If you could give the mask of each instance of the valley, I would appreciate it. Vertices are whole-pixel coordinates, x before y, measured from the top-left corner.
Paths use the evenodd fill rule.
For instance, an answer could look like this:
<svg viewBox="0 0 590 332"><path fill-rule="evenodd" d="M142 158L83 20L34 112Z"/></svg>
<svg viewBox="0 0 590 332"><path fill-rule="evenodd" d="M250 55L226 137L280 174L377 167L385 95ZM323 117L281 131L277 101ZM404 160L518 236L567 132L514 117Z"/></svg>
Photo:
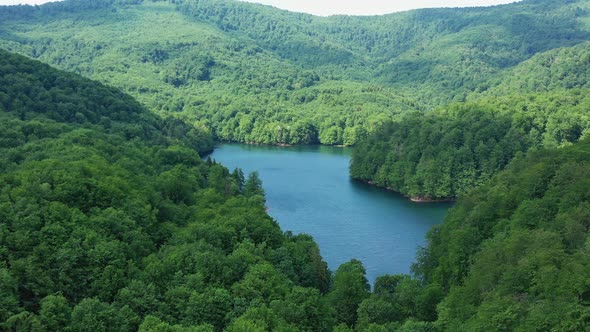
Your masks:
<svg viewBox="0 0 590 332"><path fill-rule="evenodd" d="M491 7L424 9L377 16L313 16L234 0L67 0L38 6L0 6L0 310L0 329L14 331L413 331L587 331L590 322L590 0L527 0ZM420 201L454 201L449 203L414 203L404 197Z"/></svg>

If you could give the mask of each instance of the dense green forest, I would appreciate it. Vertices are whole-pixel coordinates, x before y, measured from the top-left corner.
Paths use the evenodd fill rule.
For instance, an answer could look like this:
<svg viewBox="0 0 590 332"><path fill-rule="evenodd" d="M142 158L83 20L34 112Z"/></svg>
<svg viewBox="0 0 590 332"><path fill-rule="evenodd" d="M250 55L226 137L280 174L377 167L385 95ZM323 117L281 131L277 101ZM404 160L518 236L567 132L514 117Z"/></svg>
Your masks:
<svg viewBox="0 0 590 332"><path fill-rule="evenodd" d="M203 162L195 150L195 144L208 144L206 139L191 134L192 128L182 123L171 124L147 111L127 95L75 75L59 72L45 65L0 50L1 166L0 187L0 287L1 291L0 318L3 330L30 331L134 331L183 330L180 325L191 331L241 330L268 316L274 328L313 330L330 322L320 295L328 291L330 276L314 241L308 236L283 234L276 223L265 213L263 189L256 173L246 176L238 169L232 172L213 162ZM300 311L285 310L292 305Z"/></svg>
<svg viewBox="0 0 590 332"><path fill-rule="evenodd" d="M257 174L244 175L238 168L232 172L211 160L203 161L196 152L191 127L180 122L170 131L168 122L151 113L125 94L73 74L64 73L23 57L0 51L1 136L0 249L1 326L3 330L34 331L433 331L551 330L582 331L590 322L590 266L588 240L590 209L590 143L586 140L558 149L519 153L509 166L481 187L464 195L442 225L429 232L429 245L421 251L412 276L387 275L379 277L371 289L361 262L352 259L330 274L311 236L284 233L264 210L264 192Z"/></svg>
<svg viewBox="0 0 590 332"><path fill-rule="evenodd" d="M541 148L554 148L566 146L585 137L590 137L590 89L560 90L543 93L515 93L500 97L487 97L471 102L451 104L426 114L414 113L405 115L399 122L392 122L385 125L367 139L357 145L354 151L350 170L352 177L394 190L416 199L441 199L458 196L472 188L485 183L520 153Z"/></svg>
<svg viewBox="0 0 590 332"><path fill-rule="evenodd" d="M572 47L564 47L541 53L536 55L529 60L520 64L506 74L504 76L499 84L486 91L483 95L494 95L498 96L505 95L516 92L546 92L557 89L590 88L590 42L584 42Z"/></svg>
<svg viewBox="0 0 590 332"><path fill-rule="evenodd" d="M530 149L563 147L590 136L590 43L583 43L574 47L562 48L540 54L512 69L498 85L467 102L453 103L439 107L427 113L408 112L395 121L389 121L356 145L351 163L351 177L400 192L407 196L422 199L452 198L482 184L504 167L519 153Z"/></svg>
<svg viewBox="0 0 590 332"><path fill-rule="evenodd" d="M0 16L5 15L0 24L0 47L27 55L57 66L121 88L160 115L174 117L196 126L210 129L218 140L265 143L298 144L312 144L316 143L353 145L369 131L401 111L418 108L413 99L391 89L374 83L321 76L311 68L303 68L298 64L284 58L247 37L224 31L213 25L198 21L178 10L176 5L165 2L149 2L139 5L112 5L108 2L69 1L62 3L45 5L38 8L23 6L0 8ZM241 6L227 1L228 6Z"/></svg>
<svg viewBox="0 0 590 332"><path fill-rule="evenodd" d="M353 145L379 128L381 124L405 111L426 110L455 101L462 101L496 86L510 69L538 53L561 47L572 46L590 39L588 21L590 6L588 1L529 0L509 5L486 8L442 9L419 10L376 17L335 16L326 18L288 12L265 6L226 0L184 0L164 1L120 0L69 0L36 7L26 6L0 7L0 47L23 54L123 89L158 114L177 118L201 128L209 128L218 140L279 144L338 144Z"/></svg>
<svg viewBox="0 0 590 332"><path fill-rule="evenodd" d="M14 331L585 331L590 325L590 181L590 0L529 0L490 8L427 9L374 17L317 17L231 0L68 0L39 6L0 6L0 167L0 330ZM215 140L254 143L355 145L350 171L353 177L421 199L459 199L444 223L430 231L427 246L420 250L412 275L384 275L369 286L361 261L353 260L330 272L311 236L284 233L266 212L264 192L258 174L232 170L202 156L211 151ZM32 58L73 73L61 72Z"/></svg>
<svg viewBox="0 0 590 332"><path fill-rule="evenodd" d="M442 329L452 331L586 331L590 325L590 244L588 235L590 224L590 142L586 140L563 149L541 150L517 157L504 172L499 173L491 182L463 196L442 225L434 228L429 235L429 245L421 254L414 269L428 287L439 287L447 294L438 307L437 325Z"/></svg>

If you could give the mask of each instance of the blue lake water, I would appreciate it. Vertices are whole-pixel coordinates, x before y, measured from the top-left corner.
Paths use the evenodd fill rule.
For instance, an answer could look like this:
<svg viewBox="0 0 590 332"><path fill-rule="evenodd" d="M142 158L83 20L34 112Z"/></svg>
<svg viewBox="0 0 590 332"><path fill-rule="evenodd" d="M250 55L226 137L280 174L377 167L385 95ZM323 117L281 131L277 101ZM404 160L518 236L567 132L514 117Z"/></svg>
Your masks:
<svg viewBox="0 0 590 332"><path fill-rule="evenodd" d="M411 265L415 260L417 248L425 244L425 235L432 226L441 223L448 210L452 205L448 203L413 203L397 194L349 179L348 171L351 149L324 146L284 147L226 144L216 148L211 157L232 170L238 166L246 173L258 171L263 182L269 214L276 219L284 231L290 230L294 233L306 233L312 235L320 247L321 254L333 272L341 264L353 258L361 260L367 271L367 278L372 283L377 276L385 274L409 273Z"/></svg>

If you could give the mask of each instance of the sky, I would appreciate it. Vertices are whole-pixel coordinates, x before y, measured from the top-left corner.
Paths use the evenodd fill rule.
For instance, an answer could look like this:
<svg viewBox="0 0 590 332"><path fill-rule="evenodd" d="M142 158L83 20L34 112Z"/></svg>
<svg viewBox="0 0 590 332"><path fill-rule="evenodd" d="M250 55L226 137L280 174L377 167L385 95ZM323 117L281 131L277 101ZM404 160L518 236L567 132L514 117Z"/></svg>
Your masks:
<svg viewBox="0 0 590 332"><path fill-rule="evenodd" d="M324 16L337 14L356 15L377 15L419 8L458 7L486 6L510 3L515 2L515 0L408 0L314 0L246 0L249 2L253 2L265 4L292 11L303 12Z"/></svg>
<svg viewBox="0 0 590 332"><path fill-rule="evenodd" d="M0 5L8 5L27 4L32 4L30 5L38 4L42 4L47 2L51 2L52 1L44 0L0 0Z"/></svg>
<svg viewBox="0 0 590 332"><path fill-rule="evenodd" d="M358 15L377 15L419 8L448 7L458 7L485 6L503 4L514 2L516 0L408 0L313 0L246 0L249 2L253 2L265 4L292 11L303 12L324 16L337 14ZM29 4L41 4L50 1L46 0L0 0L0 5Z"/></svg>

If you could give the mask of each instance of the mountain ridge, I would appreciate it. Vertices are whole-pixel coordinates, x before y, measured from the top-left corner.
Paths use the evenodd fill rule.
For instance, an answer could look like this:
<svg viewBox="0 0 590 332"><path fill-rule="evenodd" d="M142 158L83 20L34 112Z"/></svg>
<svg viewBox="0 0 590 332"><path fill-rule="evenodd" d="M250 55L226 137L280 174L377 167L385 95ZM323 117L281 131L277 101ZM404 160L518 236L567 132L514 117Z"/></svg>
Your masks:
<svg viewBox="0 0 590 332"><path fill-rule="evenodd" d="M71 1L34 7L3 9L6 20L0 27L1 46L120 87L160 114L174 115L212 128L218 139L247 142L303 144L319 142L325 144L353 144L357 141L349 134L344 139L344 132L373 131L383 119L407 110L428 109L454 101L461 101L489 86L509 68L539 52L561 46L569 46L590 39L590 30L581 25L588 12L588 1L529 1L489 8L425 9L374 17L314 17L310 15L290 13L268 7L229 1L195 1L156 2L99 0L87 2ZM350 95L363 94L357 89L346 89L354 84L367 86L359 90L378 88L395 91L397 96L380 96L391 101L370 104L369 121L351 118L354 105L344 112L330 103L309 104L305 102L316 95L312 85L321 86L324 82L339 86ZM301 119L308 119L319 135L310 139L292 139L278 133L279 128L293 125ZM250 110L266 115L254 117L260 122L256 135L249 129L248 134L235 137L218 133L235 131L238 116L247 114ZM237 102L248 99L234 93L245 93L263 103L231 106L213 103L193 95L213 94L221 90L231 92L224 97ZM159 43L149 36L132 33L129 29L150 31L147 25L155 25L151 33L161 33L167 29L186 32L183 38L164 33L169 45ZM291 76L312 75L294 86L287 77L276 77L278 85L265 85L256 81L271 80L284 68L289 68ZM111 38L120 41L103 40L97 29L117 29L120 36ZM60 39L50 37L41 30L52 26L59 31ZM217 119L208 113L212 109L221 109L230 116ZM286 116L265 110L278 103ZM206 86L217 84L216 76L232 78L212 89ZM125 69L114 63L115 58L124 59ZM323 120L314 117L312 108L321 112ZM213 62L192 61L189 57L201 59L211 58ZM127 26L116 22L121 19L130 20ZM306 136L300 132L292 132L290 136ZM173 82L173 89L166 88L166 82ZM158 17L158 13L166 16L167 23ZM71 55L55 57L56 52ZM408 105L402 105L404 99L411 99ZM149 62L158 67L148 69ZM340 96L331 96L337 103Z"/></svg>

